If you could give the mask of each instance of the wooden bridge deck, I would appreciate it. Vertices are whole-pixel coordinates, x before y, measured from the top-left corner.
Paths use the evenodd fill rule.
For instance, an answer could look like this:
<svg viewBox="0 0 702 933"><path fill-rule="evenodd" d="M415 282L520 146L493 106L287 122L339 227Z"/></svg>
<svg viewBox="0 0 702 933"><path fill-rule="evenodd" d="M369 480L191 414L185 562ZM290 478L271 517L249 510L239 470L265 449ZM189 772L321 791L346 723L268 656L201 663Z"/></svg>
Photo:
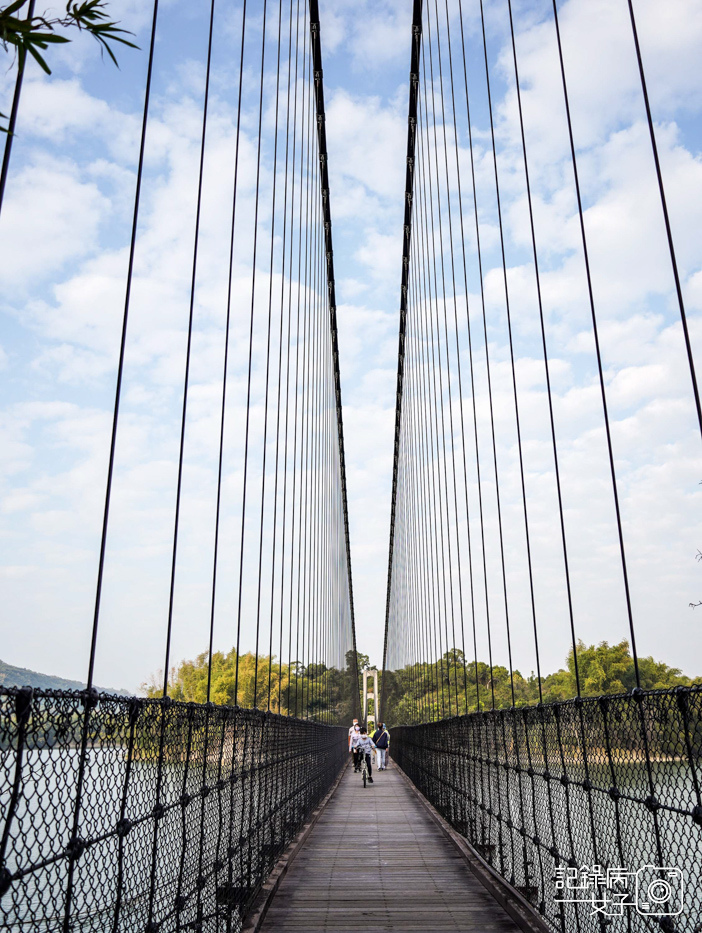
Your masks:
<svg viewBox="0 0 702 933"><path fill-rule="evenodd" d="M381 773L374 772L374 783L364 790L360 777L350 767L284 876L260 927L261 933L318 933L357 933L361 930L378 933L511 933L520 929L469 870L462 856L437 826L394 767Z"/></svg>

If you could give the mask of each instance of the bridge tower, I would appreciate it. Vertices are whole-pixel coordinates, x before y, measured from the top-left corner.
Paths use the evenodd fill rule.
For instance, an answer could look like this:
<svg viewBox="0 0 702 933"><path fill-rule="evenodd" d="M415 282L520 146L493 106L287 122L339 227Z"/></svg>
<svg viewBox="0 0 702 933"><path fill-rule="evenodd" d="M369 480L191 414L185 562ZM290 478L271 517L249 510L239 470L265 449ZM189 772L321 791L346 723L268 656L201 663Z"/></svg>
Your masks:
<svg viewBox="0 0 702 933"><path fill-rule="evenodd" d="M380 711L378 677L378 673L377 669L363 671L363 686L362 690L363 702L363 720L370 731L380 720ZM373 712L369 714L369 700L373 700ZM369 691L369 681L372 681L372 691Z"/></svg>

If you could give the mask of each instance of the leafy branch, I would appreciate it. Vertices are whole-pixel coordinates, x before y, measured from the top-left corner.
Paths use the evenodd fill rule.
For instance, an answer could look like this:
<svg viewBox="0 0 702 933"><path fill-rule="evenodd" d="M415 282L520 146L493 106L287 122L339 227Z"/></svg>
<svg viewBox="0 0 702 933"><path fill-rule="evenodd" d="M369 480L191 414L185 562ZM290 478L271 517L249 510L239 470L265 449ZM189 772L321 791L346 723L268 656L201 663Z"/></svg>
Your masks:
<svg viewBox="0 0 702 933"><path fill-rule="evenodd" d="M91 34L101 46L101 53L106 51L115 65L119 65L110 44L115 41L132 48L139 48L125 37L133 34L119 27L118 22L110 20L106 8L106 0L67 0L65 15L50 17L45 14L23 18L18 15L29 0L16 0L0 11L0 41L7 52L12 45L17 49L19 65L22 69L28 52L46 73L50 74L51 70L39 50L45 51L50 44L63 44L69 42L69 38L56 32L56 28L67 29L73 27Z"/></svg>
<svg viewBox="0 0 702 933"><path fill-rule="evenodd" d="M19 70L23 71L28 54L36 61L46 74L51 74L51 70L43 54L50 45L65 44L72 40L57 31L76 28L93 36L100 45L102 54L106 51L113 63L119 67L111 44L118 43L131 48L139 47L125 37L134 34L119 27L119 23L110 19L106 8L107 0L68 0L64 16L48 16L46 11L43 15L34 16L32 0L16 0L0 10L0 43L7 53L13 47L16 52ZM29 2L28 15L22 17L23 9ZM8 132L4 127L0 131Z"/></svg>

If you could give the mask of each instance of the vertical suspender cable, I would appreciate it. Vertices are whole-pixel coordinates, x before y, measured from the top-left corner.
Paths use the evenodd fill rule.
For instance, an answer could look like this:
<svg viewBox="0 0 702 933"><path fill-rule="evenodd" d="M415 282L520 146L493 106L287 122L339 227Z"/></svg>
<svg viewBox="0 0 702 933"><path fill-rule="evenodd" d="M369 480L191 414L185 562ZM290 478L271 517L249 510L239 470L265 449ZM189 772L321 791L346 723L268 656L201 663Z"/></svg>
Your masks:
<svg viewBox="0 0 702 933"><path fill-rule="evenodd" d="M321 169L320 175L325 238L328 308L334 366L334 380L341 488L348 594L350 614L354 668L358 671L351 559L345 455L338 342L337 317L329 188L328 163L326 136L322 57L321 50L318 0L309 0L311 40L314 74L315 103L317 119L318 151ZM357 691L354 689L354 704L357 710Z"/></svg>
<svg viewBox="0 0 702 933"><path fill-rule="evenodd" d="M210 83L215 4L215 0L211 0L205 85L198 175L198 179L190 289L187 339L180 432L176 495L169 592L168 614L164 662L163 699L167 696L174 602L184 456L191 357L198 252L208 108ZM153 828L148 921L150 927L153 923L157 878L157 858L159 827L159 820L155 819ZM166 718L167 707L162 705L159 742L158 767L156 786L156 808L161 808L162 780L163 776ZM208 680L211 680L211 654L208 660ZM205 741L205 761L207 750Z"/></svg>
<svg viewBox="0 0 702 933"><path fill-rule="evenodd" d="M623 581L633 660L637 687L641 685L632 609L617 482L603 368L588 251L577 161L573 132L561 39L558 13L556 0L552 0L562 86L566 112L571 157L578 210L580 234L584 261L597 362L612 488L615 510Z"/></svg>
<svg viewBox="0 0 702 933"><path fill-rule="evenodd" d="M421 45L423 0L413 0L413 13L408 120L403 236L403 260L400 305L399 336L394 443L388 569L385 630L383 656L383 673L387 668L388 636L393 568L393 556L397 499L397 475L401 436L403 377L405 350L405 338L412 222L412 198L414 183L415 148L417 121L417 104L419 89L419 60Z"/></svg>
<svg viewBox="0 0 702 933"><path fill-rule="evenodd" d="M472 333L469 308L466 255L462 224L463 216L461 211L462 245L462 253L466 299L466 317L468 336L469 360L471 376L471 390L473 414L474 438L478 498L479 507L483 578L485 597L486 625L492 709L495 707L491 624L489 594L485 537L485 530L479 445L473 358ZM479 226L477 194L471 114L468 84L463 12L461 0L459 0L459 18L461 26L461 43L466 103L466 115L469 143L471 174L478 266L482 307L484 312L485 301L481 243Z"/></svg>
<svg viewBox="0 0 702 933"><path fill-rule="evenodd" d="M456 350L462 449L462 462L464 477L464 492L467 535L472 631L473 635L475 684L476 688L476 708L480 710L480 690L477 665L477 637L471 527L468 492L468 479L464 420L462 371L458 332L458 313L456 293L455 259L453 245L453 224L450 220L452 279L454 294L454 323L456 342ZM445 0L450 84L454 132L454 141L458 205L464 274L464 281L467 304L468 299L467 274L465 259L465 239L459 154L452 52L448 0ZM470 359L471 381L473 376L472 367L472 349ZM467 684L466 685L466 713L468 709ZM465 635L464 640L464 676L465 674ZM446 167L448 187L448 161ZM449 200L449 219L450 217L450 198Z"/></svg>
<svg viewBox="0 0 702 933"><path fill-rule="evenodd" d="M541 342L544 365L548 403L550 432L559 514L560 530L567 598L577 695L581 695L579 667L569 563L562 494L559 458L556 438L550 368L547 346L539 264L536 240L530 179L526 145L521 93L511 1L508 0L508 6L518 108L523 157L532 249L539 315ZM535 615L533 616L539 696L542 702L542 681Z"/></svg>
<svg viewBox="0 0 702 933"><path fill-rule="evenodd" d="M251 391L253 352L256 270L261 164L263 104L267 1L264 0L262 15L262 31L261 60L258 119L257 160L253 231L253 249L248 364L243 478L242 485L242 502L238 589L236 644L236 661L233 703L237 706L238 700L242 606L244 553L249 461Z"/></svg>
<svg viewBox="0 0 702 933"><path fill-rule="evenodd" d="M231 317L233 268L234 260L234 244L237 202L242 99L243 87L243 76L246 30L246 0L243 1L242 16L241 49L239 67L235 150L231 213L226 313L224 343L224 354L222 374L222 390L220 414L220 425L218 459L217 490L214 537L212 583L210 609L209 659L206 701L210 703L211 689L211 662L213 649L217 578L217 568L219 552L219 537L221 510L221 498L227 381Z"/></svg>
<svg viewBox="0 0 702 933"><path fill-rule="evenodd" d="M684 303L681 284L668 209L654 126L649 99L632 0L627 0L628 5L640 79L645 106L648 126L654 161L670 256L688 361L699 427L702 434L702 409Z"/></svg>
<svg viewBox="0 0 702 933"><path fill-rule="evenodd" d="M288 226L288 191L291 72L292 64L292 40L293 0L290 0L290 14L288 28L288 56L285 151L284 192L282 231L281 264L280 318L276 422L276 429L274 505L273 526L274 530L271 575L270 608L269 669L267 711L271 710L272 677L273 671L273 639L275 600L278 499L278 481L279 473L283 356L285 309L285 278ZM283 674L282 643L283 595L282 589L285 567L286 493L287 469L287 427L288 383L291 336L290 330L291 318L288 305L286 353L286 397L285 442L283 458L281 541L280 647L278 657L278 712L280 712L280 693ZM288 275L291 282L291 268L288 268Z"/></svg>
<svg viewBox="0 0 702 933"><path fill-rule="evenodd" d="M450 498L447 466L444 390L444 379L442 373L441 336L439 304L443 306L446 324L446 285L443 228L436 119L435 87L431 27L431 9L429 5L427 18L431 97L434 150L434 174L436 185L437 220L442 291L442 297L439 303L436 275L436 237L432 235L432 258L434 270L434 291L436 311L436 342L438 367L435 366L433 347L433 316L431 325L432 333L432 369L438 368L440 405L446 525L446 538L448 558L448 584L450 595L452 641L454 649L456 641L452 550L451 543ZM449 409L453 487L456 494L455 471L455 451L453 425L453 414L450 367L448 363L448 339L446 330L447 369L446 376ZM445 608L445 625L447 657L447 677L450 697L450 665L453 657L456 714L459 712L457 672L455 656L450 654L449 644L448 617ZM434 209L431 194L432 186L431 155L429 161L430 204L433 230ZM462 616L462 590L459 572L460 611ZM443 561L443 542L444 536L442 531L442 566ZM439 42L437 18L437 43ZM459 544L459 563L460 567L460 548Z"/></svg>
<svg viewBox="0 0 702 933"><path fill-rule="evenodd" d="M156 31L158 16L158 0L154 0L139 152L125 295L112 423L104 508L102 525L90 650L86 689L86 701L81 736L81 750L71 833L71 841L77 840L82 797L91 705L90 698L92 690L106 550L106 545L114 470L116 443L125 355L127 330L129 314L143 174L145 147L154 57ZM75 863L72 858L69 863L63 924L64 933L70 931L73 876Z"/></svg>
<svg viewBox="0 0 702 933"><path fill-rule="evenodd" d="M280 642L279 653L281 668L278 693L278 705L281 710L282 688L283 638L285 603L285 553L287 522L288 456L290 397L290 357L292 336L292 294L295 206L296 123L299 29L299 12L300 0L296 1L294 102L293 107L293 128L290 194L290 223L287 302L288 310L288 335L286 361L286 386L285 407L283 505L283 519L281 545L280 625ZM288 699L286 703L286 711L290 716L291 659L290 648L292 621L292 613L290 613L288 632ZM293 457L292 485L293 497L295 488L295 466ZM290 111L290 73L288 83L288 122ZM292 0L291 1L290 46L292 48ZM281 288L281 307L285 290L284 276ZM286 142L286 192L288 159ZM291 581L293 571L291 550L290 573ZM295 384L295 396L297 400L297 388Z"/></svg>
<svg viewBox="0 0 702 933"><path fill-rule="evenodd" d="M263 550L266 496L266 480L270 386L271 341L273 300L273 277L275 250L275 233L278 153L278 131L280 72L280 61L282 30L282 0L279 0L277 50L273 168L272 173L272 195L267 326L265 382L264 421L262 448L261 507L259 533L258 576L257 585L256 624L253 699L254 708L258 706L258 679L261 613L261 600L263 576Z"/></svg>

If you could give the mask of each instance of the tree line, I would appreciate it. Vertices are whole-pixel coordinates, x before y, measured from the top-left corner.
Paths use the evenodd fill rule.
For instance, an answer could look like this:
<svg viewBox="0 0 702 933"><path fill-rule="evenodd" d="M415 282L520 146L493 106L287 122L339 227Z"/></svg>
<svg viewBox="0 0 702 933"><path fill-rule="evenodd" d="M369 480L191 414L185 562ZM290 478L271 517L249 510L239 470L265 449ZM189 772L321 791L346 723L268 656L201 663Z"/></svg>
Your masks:
<svg viewBox="0 0 702 933"><path fill-rule="evenodd" d="M210 701L216 704L264 709L272 712L331 723L345 722L353 716L353 682L356 678L353 651L346 654L346 666L343 670L320 663L303 664L296 661L288 664L279 662L275 656L259 655L250 652L238 654L233 647L228 653L218 651L213 653L210 666L208 652L201 653L193 660L185 660L170 670L167 692L172 699L185 702L206 703L208 698L207 689L210 680ZM148 697L161 697L162 686L155 676L141 687Z"/></svg>
<svg viewBox="0 0 702 933"><path fill-rule="evenodd" d="M538 678L533 672L525 678L517 669L511 674L505 666L467 660L461 650L453 648L435 662L417 662L396 671L385 671L381 683L381 713L389 725L407 724L489 709L549 703L570 699L577 695L575 663L572 648L567 654L565 667L542 678L540 692ZM274 656L238 653L233 649L227 653L218 650L211 658L210 700L216 704L254 708L332 723L348 721L353 715L352 688L355 677L353 652L348 652L344 670L317 663L282 663ZM636 686L634 663L627 640L610 645L606 640L594 646L578 641L577 660L582 697L627 693ZM209 655L205 651L192 660L184 660L170 671L167 694L176 701L206 703L209 668ZM638 659L641 686L647 690L702 684L702 677L686 677L680 670L648 656ZM148 697L159 697L163 685L154 677L142 687ZM361 672L371 667L368 656L358 652L358 690L361 686Z"/></svg>
<svg viewBox="0 0 702 933"><path fill-rule="evenodd" d="M385 671L381 688L381 701L384 719L395 725L445 718L449 716L496 708L505 708L566 700L577 696L576 668L573 650L568 651L566 667L542 678L540 692L538 678L533 672L526 678L516 669L511 675L506 667L467 660L461 650L453 648L435 662L417 662L395 671ZM628 640L611 645L606 641L590 646L579 640L577 648L577 661L581 696L595 696L627 693L636 686L635 668ZM681 671L651 657L638 658L640 681L643 689L650 690L702 684L702 677L687 678Z"/></svg>

